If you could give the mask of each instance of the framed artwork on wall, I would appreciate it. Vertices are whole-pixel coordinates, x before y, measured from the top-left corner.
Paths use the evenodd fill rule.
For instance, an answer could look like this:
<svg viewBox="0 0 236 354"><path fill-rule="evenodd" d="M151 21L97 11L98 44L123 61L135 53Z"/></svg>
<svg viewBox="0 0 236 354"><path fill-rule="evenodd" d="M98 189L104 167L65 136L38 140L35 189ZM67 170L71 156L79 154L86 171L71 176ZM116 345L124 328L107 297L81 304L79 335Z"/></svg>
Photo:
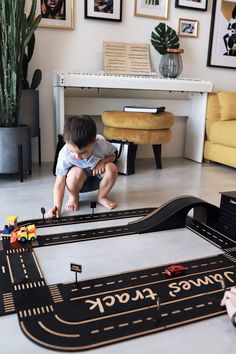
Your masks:
<svg viewBox="0 0 236 354"><path fill-rule="evenodd" d="M221 67L226 68L236 68L236 36L235 32L236 22L236 1L213 0L211 24L208 51L207 66Z"/></svg>
<svg viewBox="0 0 236 354"><path fill-rule="evenodd" d="M196 38L198 35L198 30L199 20L185 19L180 18L179 21L178 31L178 35L181 37L189 37Z"/></svg>
<svg viewBox="0 0 236 354"><path fill-rule="evenodd" d="M168 17L168 12L169 0L135 0L135 4L134 15L138 16L161 19L167 19Z"/></svg>
<svg viewBox="0 0 236 354"><path fill-rule="evenodd" d="M73 18L73 4L74 0L56 0L52 1L48 0L37 0L37 6L36 10L37 14L41 14L42 18L40 22L39 27L55 28L64 29L74 29Z"/></svg>
<svg viewBox="0 0 236 354"><path fill-rule="evenodd" d="M117 21L121 22L122 18L122 0L85 0L85 18L88 18L100 20Z"/></svg>
<svg viewBox="0 0 236 354"><path fill-rule="evenodd" d="M208 0L175 0L175 7L178 8L184 8L194 10L206 11L207 10Z"/></svg>

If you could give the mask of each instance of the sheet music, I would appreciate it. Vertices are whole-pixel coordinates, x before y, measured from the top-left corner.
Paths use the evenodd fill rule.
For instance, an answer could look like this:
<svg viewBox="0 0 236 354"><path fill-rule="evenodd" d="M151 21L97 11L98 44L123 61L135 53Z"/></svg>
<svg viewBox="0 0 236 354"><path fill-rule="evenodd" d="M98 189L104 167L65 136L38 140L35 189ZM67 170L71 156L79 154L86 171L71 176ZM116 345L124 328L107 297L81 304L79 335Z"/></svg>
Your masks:
<svg viewBox="0 0 236 354"><path fill-rule="evenodd" d="M143 75L151 75L150 56L150 48L149 44L130 43L114 42L103 42L104 64L104 72L107 73L130 74Z"/></svg>

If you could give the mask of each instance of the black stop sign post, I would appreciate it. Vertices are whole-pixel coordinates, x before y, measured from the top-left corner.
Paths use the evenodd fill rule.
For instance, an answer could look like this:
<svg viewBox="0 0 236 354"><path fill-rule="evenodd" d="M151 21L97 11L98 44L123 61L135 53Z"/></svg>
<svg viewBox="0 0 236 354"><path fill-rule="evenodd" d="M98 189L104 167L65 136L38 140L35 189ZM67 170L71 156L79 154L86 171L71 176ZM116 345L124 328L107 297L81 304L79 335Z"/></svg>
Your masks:
<svg viewBox="0 0 236 354"><path fill-rule="evenodd" d="M75 279L76 283L78 282L77 279L77 273L82 273L82 265L77 264L73 263L71 263L70 266L70 270L74 272L75 272Z"/></svg>

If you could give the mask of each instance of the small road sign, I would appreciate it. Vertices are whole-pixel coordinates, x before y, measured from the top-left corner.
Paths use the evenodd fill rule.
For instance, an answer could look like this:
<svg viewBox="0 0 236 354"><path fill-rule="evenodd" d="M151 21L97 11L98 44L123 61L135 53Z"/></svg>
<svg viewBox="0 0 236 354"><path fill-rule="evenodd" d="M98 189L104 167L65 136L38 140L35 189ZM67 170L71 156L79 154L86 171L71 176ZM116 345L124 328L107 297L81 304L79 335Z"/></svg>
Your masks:
<svg viewBox="0 0 236 354"><path fill-rule="evenodd" d="M75 272L75 280L77 284L77 273L82 273L82 265L73 263L71 263L70 266L70 270Z"/></svg>
<svg viewBox="0 0 236 354"><path fill-rule="evenodd" d="M82 265L77 264L73 263L70 264L71 270L72 271L82 273Z"/></svg>

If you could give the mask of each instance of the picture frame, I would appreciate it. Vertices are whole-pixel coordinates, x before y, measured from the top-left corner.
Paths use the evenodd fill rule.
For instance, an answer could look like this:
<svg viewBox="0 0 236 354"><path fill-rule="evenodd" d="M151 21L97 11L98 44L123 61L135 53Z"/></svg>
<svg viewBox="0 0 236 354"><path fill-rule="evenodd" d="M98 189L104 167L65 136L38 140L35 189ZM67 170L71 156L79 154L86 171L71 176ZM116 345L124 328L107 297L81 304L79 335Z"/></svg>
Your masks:
<svg viewBox="0 0 236 354"><path fill-rule="evenodd" d="M169 0L135 0L134 16L138 16L150 18L161 19L166 19L168 18Z"/></svg>
<svg viewBox="0 0 236 354"><path fill-rule="evenodd" d="M212 13L211 20L209 41L207 61L207 66L212 67L216 67L236 69L236 49L234 43L235 32L234 31L236 12L236 1L213 0L212 7Z"/></svg>
<svg viewBox="0 0 236 354"><path fill-rule="evenodd" d="M194 38L198 37L198 33L199 21L197 20L190 19L186 19L180 18L179 20L178 31L178 35L181 37L187 37Z"/></svg>
<svg viewBox="0 0 236 354"><path fill-rule="evenodd" d="M57 9L55 11L54 7L50 7L50 4L47 4L47 0L37 0L36 13L37 15L40 14L42 15L42 18L39 24L39 27L51 28L62 29L70 29L70 30L74 29L74 0L61 0L59 1Z"/></svg>
<svg viewBox="0 0 236 354"><path fill-rule="evenodd" d="M85 0L85 18L90 19L102 20L111 21L116 21L121 22L122 20L122 0ZM103 4L106 2L108 4Z"/></svg>
<svg viewBox="0 0 236 354"><path fill-rule="evenodd" d="M209 0L200 0L196 1L186 0L175 0L175 7L178 8L183 8L187 9L203 11L207 11L208 1Z"/></svg>

